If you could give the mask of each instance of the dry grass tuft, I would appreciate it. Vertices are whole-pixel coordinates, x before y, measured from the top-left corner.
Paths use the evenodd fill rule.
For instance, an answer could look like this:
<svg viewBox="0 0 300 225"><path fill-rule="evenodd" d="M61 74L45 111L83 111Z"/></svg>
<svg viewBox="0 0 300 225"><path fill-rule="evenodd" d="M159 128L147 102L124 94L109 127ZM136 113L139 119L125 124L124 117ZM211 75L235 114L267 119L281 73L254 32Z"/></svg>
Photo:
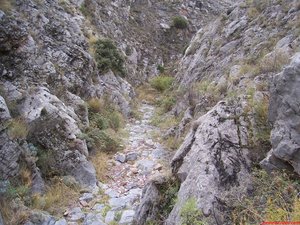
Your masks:
<svg viewBox="0 0 300 225"><path fill-rule="evenodd" d="M0 9L5 12L7 13L8 12L12 9L12 1L10 0L0 0Z"/></svg>
<svg viewBox="0 0 300 225"><path fill-rule="evenodd" d="M95 154L96 155L91 156L91 161L93 164L95 168L96 172L97 179L98 179L103 182L107 180L107 172L108 170L107 165L108 167L107 163L110 157L107 153L99 151Z"/></svg>
<svg viewBox="0 0 300 225"><path fill-rule="evenodd" d="M12 119L9 124L9 128L8 131L9 136L13 139L25 139L27 136L29 131L28 126L24 119L20 118L16 118L18 119Z"/></svg>
<svg viewBox="0 0 300 225"><path fill-rule="evenodd" d="M151 87L152 86L147 85L143 85L139 87L136 90L138 97L139 100L142 101L146 101L151 104L155 104L158 95L158 91Z"/></svg>
<svg viewBox="0 0 300 225"><path fill-rule="evenodd" d="M101 111L105 106L105 101L103 99L95 98L91 98L91 99L87 101L88 106L89 110L90 110L95 113L97 113L101 112Z"/></svg>
<svg viewBox="0 0 300 225"><path fill-rule="evenodd" d="M21 210L14 207L13 206L12 202L7 200L8 199L1 199L0 197L0 211L4 221L6 225L11 225L24 224L27 220L30 214L29 212L25 210Z"/></svg>
<svg viewBox="0 0 300 225"><path fill-rule="evenodd" d="M52 184L48 186L46 193L43 195L34 195L32 198L32 208L48 211L50 214L59 216L60 215L67 209L67 207L75 203L79 197L79 189L73 188L66 186L59 178L55 178L52 180Z"/></svg>

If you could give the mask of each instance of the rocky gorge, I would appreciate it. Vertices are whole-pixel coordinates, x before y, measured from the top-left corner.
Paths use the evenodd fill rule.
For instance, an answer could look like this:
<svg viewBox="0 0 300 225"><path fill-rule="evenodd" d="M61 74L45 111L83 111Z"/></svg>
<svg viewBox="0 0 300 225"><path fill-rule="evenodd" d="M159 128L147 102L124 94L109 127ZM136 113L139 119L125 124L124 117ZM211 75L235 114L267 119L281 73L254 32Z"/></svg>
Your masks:
<svg viewBox="0 0 300 225"><path fill-rule="evenodd" d="M264 221L300 221L299 107L300 43L300 3L296 0L226 0L210 1L192 0L186 1L164 0L0 0L0 225L60 225L147 224L189 225L206 224L260 224Z"/></svg>

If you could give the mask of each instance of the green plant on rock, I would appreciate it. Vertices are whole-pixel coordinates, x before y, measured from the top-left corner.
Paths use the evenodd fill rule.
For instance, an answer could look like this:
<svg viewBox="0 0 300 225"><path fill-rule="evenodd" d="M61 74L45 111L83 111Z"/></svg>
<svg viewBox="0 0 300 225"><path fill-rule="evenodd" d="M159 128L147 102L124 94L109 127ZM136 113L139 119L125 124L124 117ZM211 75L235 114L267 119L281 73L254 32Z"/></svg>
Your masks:
<svg viewBox="0 0 300 225"><path fill-rule="evenodd" d="M174 80L174 78L169 76L167 76L161 75L163 76L158 76L154 78L153 77L150 81L151 86L157 90L161 92L163 92L167 90L168 89L170 89Z"/></svg>
<svg viewBox="0 0 300 225"><path fill-rule="evenodd" d="M44 177L52 177L55 175L60 174L60 171L54 169L54 166L57 161L57 160L55 157L55 153L50 149L40 149L40 147L37 151L37 155L38 159L36 163L38 167L41 171Z"/></svg>
<svg viewBox="0 0 300 225"><path fill-rule="evenodd" d="M8 135L13 139L26 139L27 136L29 131L28 126L25 120L21 118L14 118L16 119L12 119L9 123L8 130Z"/></svg>
<svg viewBox="0 0 300 225"><path fill-rule="evenodd" d="M264 221L299 221L300 209L300 199L297 197L300 190L300 185L298 180L289 175L284 171L277 171L270 174L263 170L256 169L252 173L251 181L253 188L253 193L250 195L237 196L234 192L229 196L225 196L228 201L226 204L232 206L232 224L258 224Z"/></svg>
<svg viewBox="0 0 300 225"><path fill-rule="evenodd" d="M202 225L206 224L201 220L201 217L203 217L203 215L201 211L197 206L196 200L193 198L189 198L185 203L182 208L180 212L181 219L182 223L182 225Z"/></svg>
<svg viewBox="0 0 300 225"><path fill-rule="evenodd" d="M158 64L157 69L160 73L164 73L165 69L163 65L159 65Z"/></svg>
<svg viewBox="0 0 300 225"><path fill-rule="evenodd" d="M166 96L166 97L162 99L161 104L161 106L163 110L163 112L167 112L171 110L175 104L176 103L176 99L172 96Z"/></svg>
<svg viewBox="0 0 300 225"><path fill-rule="evenodd" d="M188 27L188 22L184 17L180 16L175 16L174 18L173 16L172 22L174 27L178 29L184 29Z"/></svg>
<svg viewBox="0 0 300 225"><path fill-rule="evenodd" d="M162 216L166 218L173 208L176 203L177 199L177 194L180 186L178 180L175 180L171 179L170 181L166 183L162 189L161 187L161 197L160 204L161 212Z"/></svg>
<svg viewBox="0 0 300 225"><path fill-rule="evenodd" d="M94 55L97 65L98 69L103 73L107 72L110 70L114 71L113 72L122 76L125 76L125 72L124 63L125 61L122 55L115 45L112 40L108 39L101 39L97 41L96 41L94 45Z"/></svg>
<svg viewBox="0 0 300 225"><path fill-rule="evenodd" d="M88 144L88 147L98 150L104 151L107 152L115 152L121 150L122 148L120 144L121 141L115 137L112 137L108 132L101 130L97 128L91 128L84 134L83 134L82 138L86 139Z"/></svg>

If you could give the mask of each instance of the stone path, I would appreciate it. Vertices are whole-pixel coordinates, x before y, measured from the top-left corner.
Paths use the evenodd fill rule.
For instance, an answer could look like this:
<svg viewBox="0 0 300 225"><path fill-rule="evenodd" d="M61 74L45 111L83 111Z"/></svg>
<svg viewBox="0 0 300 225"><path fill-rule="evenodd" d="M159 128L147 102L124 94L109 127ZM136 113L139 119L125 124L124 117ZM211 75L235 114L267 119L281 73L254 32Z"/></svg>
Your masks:
<svg viewBox="0 0 300 225"><path fill-rule="evenodd" d="M58 221L54 225L77 225L81 224L86 225L97 225L132 224L133 217L135 213L135 210L140 201L142 190L147 181L153 176L160 174L166 169L163 165L170 157L170 153L166 150L158 143L152 140L151 133L158 130L153 126L149 124L155 108L143 102L139 110L142 115L142 119L132 121L126 125L126 129L129 133L129 138L125 141L126 145L125 150L115 155L113 160L109 161L109 167L108 176L110 179L104 184L99 182L100 191L95 193L83 193L79 200L78 206L70 209L65 213L65 219Z"/></svg>

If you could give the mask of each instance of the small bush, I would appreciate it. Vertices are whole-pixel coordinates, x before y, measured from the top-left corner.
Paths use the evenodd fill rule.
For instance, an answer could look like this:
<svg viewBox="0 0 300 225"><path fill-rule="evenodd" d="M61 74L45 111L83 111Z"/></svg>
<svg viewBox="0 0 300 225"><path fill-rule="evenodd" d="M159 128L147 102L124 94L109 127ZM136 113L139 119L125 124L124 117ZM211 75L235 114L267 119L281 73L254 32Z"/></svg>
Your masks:
<svg viewBox="0 0 300 225"><path fill-rule="evenodd" d="M288 64L289 60L289 56L287 53L277 50L279 51L275 51L274 54L270 55L264 57L259 64L260 72L261 73L270 73L275 72L273 73L279 72L281 71L284 65Z"/></svg>
<svg viewBox="0 0 300 225"><path fill-rule="evenodd" d="M11 138L14 139L26 139L26 138L28 134L28 126L24 119L17 118L19 119L14 119L10 121L8 129L8 133Z"/></svg>
<svg viewBox="0 0 300 225"><path fill-rule="evenodd" d="M227 204L233 208L232 215L233 224L258 224L264 221L299 221L300 209L300 201L298 197L298 194L300 190L299 182L288 176L288 174L283 171L279 171L268 174L263 170L254 170L252 174L252 184L254 193L248 196L237 196L233 195L226 199L232 199Z"/></svg>
<svg viewBox="0 0 300 225"><path fill-rule="evenodd" d="M165 69L163 65L158 65L157 68L160 73L164 73Z"/></svg>
<svg viewBox="0 0 300 225"><path fill-rule="evenodd" d="M198 209L196 201L194 198L189 198L183 206L180 213L181 218L182 222L182 225L204 225L205 223L201 221L201 217L203 217L202 211Z"/></svg>
<svg viewBox="0 0 300 225"><path fill-rule="evenodd" d="M254 7L250 7L247 11L247 14L250 19L254 19L257 18L257 17L259 14L258 10Z"/></svg>
<svg viewBox="0 0 300 225"><path fill-rule="evenodd" d="M0 0L0 9L7 13L7 12L11 11L12 7L12 1L10 0Z"/></svg>
<svg viewBox="0 0 300 225"><path fill-rule="evenodd" d="M11 225L21 224L25 224L30 214L27 210L21 209L16 210L15 204L9 199L3 198L0 197L0 212L3 218L4 222L4 224Z"/></svg>
<svg viewBox="0 0 300 225"><path fill-rule="evenodd" d="M162 110L162 112L167 112L171 110L174 105L175 105L176 101L175 97L171 96L164 96L159 102L158 100L158 104Z"/></svg>
<svg viewBox="0 0 300 225"><path fill-rule="evenodd" d="M88 147L96 150L110 152L115 152L121 150L122 148L120 144L121 141L118 139L114 137L113 137L106 132L97 128L93 128L89 130L83 136L84 139L86 139L88 143Z"/></svg>
<svg viewBox="0 0 300 225"><path fill-rule="evenodd" d="M94 50L96 63L98 68L102 73L106 73L108 70L112 70L114 73L119 74L122 76L125 76L124 59L122 55L118 50L114 43L111 40L107 39L101 39L97 41L96 41L94 45Z"/></svg>
<svg viewBox="0 0 300 225"><path fill-rule="evenodd" d="M188 27L188 22L184 17L180 16L177 16L172 19L173 23L173 26L178 29L184 29Z"/></svg>
<svg viewBox="0 0 300 225"><path fill-rule="evenodd" d="M159 215L155 219L158 221L153 221L153 224L164 224L159 222L165 221L168 216L176 203L177 199L177 195L180 185L179 181L177 179L171 178L169 177L165 182L158 187L160 198L159 197L158 211L157 211ZM150 221L146 224L152 224Z"/></svg>
<svg viewBox="0 0 300 225"><path fill-rule="evenodd" d="M103 100L98 98L91 98L91 99L87 101L88 107L88 109L92 112L97 113L102 111L105 106L105 104Z"/></svg>
<svg viewBox="0 0 300 225"><path fill-rule="evenodd" d="M43 176L48 177L52 177L56 175L60 174L61 171L56 170L54 167L54 166L57 161L52 150L46 149L38 149L37 153L37 157L38 159L36 163L38 167L41 171Z"/></svg>
<svg viewBox="0 0 300 225"><path fill-rule="evenodd" d="M91 14L90 13L87 7L86 6L85 1L81 4L80 9L81 13L86 17L87 17Z"/></svg>
<svg viewBox="0 0 300 225"><path fill-rule="evenodd" d="M150 83L152 87L161 92L163 92L171 87L172 84L174 80L174 78L169 76L160 76L156 77L150 80Z"/></svg>
<svg viewBox="0 0 300 225"><path fill-rule="evenodd" d="M76 189L69 187L62 182L62 180L56 177L57 178L52 179L51 183L50 184L47 188L46 193L43 195L34 195L32 198L31 208L43 210L50 212L53 215L61 215L61 212L66 210L69 205L75 203L79 196L79 189Z"/></svg>
<svg viewBox="0 0 300 225"><path fill-rule="evenodd" d="M107 177L106 178L107 170L107 163L109 159L109 155L108 154L104 152L98 151L98 152L90 157L93 164L95 168L96 172L97 179L98 179L102 182L106 181Z"/></svg>

